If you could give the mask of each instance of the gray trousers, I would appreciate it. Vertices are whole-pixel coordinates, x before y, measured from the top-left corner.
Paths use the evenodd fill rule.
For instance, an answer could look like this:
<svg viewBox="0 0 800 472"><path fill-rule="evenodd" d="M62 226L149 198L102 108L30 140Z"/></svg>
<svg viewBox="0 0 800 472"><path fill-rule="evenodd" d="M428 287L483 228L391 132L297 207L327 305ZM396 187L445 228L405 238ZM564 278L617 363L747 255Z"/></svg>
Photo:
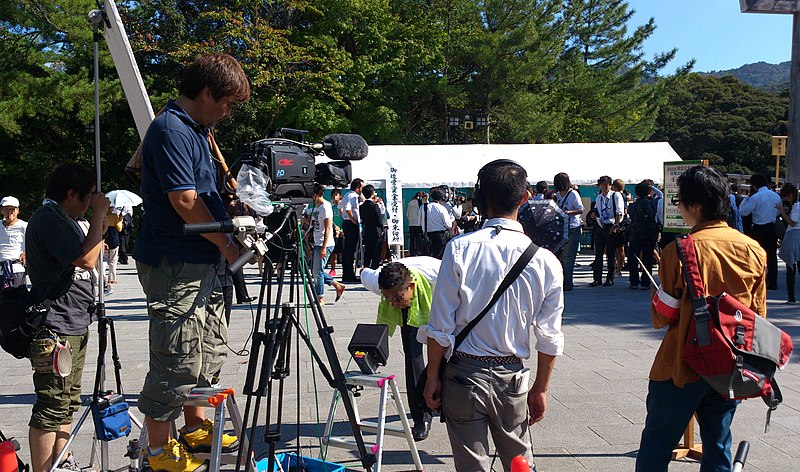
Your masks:
<svg viewBox="0 0 800 472"><path fill-rule="evenodd" d="M518 455L524 455L533 468L531 445L527 442L528 420L527 394L528 384L515 389L515 380L523 368L523 364L498 365L461 357L453 356L445 369L445 377L442 394L443 406L456 469L461 472L490 471L492 455L489 449L488 433L491 432L493 441L505 471L510 470L512 460Z"/></svg>

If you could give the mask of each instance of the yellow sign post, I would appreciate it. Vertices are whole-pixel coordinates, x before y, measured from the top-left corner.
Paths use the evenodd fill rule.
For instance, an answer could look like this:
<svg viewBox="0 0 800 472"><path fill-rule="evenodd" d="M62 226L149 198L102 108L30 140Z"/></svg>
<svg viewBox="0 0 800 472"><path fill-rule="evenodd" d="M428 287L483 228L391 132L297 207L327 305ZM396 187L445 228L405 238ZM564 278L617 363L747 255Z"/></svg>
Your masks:
<svg viewBox="0 0 800 472"><path fill-rule="evenodd" d="M787 156L787 150L788 136L771 136L772 151L772 155L776 157L776 175L775 182L776 188L779 184L780 166L780 158Z"/></svg>

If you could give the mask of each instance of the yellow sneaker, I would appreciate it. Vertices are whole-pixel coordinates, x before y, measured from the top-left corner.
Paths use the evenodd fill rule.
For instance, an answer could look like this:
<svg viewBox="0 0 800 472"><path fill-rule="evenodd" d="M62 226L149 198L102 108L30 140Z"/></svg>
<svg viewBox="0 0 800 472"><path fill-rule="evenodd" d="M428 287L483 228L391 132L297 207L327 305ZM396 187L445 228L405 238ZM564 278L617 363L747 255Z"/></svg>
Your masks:
<svg viewBox="0 0 800 472"><path fill-rule="evenodd" d="M211 448L213 437L213 423L210 419L205 419L200 428L190 433L185 432L185 427L180 429L179 441L185 446L187 450L193 453L204 452L211 452ZM223 433L222 440L222 452L227 453L238 450L239 442L236 436Z"/></svg>
<svg viewBox="0 0 800 472"><path fill-rule="evenodd" d="M171 439L163 448L163 451L156 456L151 456L146 454L149 465L153 472L206 472L208 468L208 462L204 460L200 460L196 458L190 453L175 439Z"/></svg>

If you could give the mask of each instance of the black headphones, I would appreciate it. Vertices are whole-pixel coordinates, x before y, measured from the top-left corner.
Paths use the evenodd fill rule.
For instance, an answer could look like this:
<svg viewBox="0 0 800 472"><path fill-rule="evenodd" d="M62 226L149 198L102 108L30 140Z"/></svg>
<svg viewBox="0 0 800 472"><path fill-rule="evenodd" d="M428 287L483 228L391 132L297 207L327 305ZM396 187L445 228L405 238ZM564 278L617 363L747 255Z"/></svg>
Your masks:
<svg viewBox="0 0 800 472"><path fill-rule="evenodd" d="M478 177L473 192L473 206L478 209L478 210L481 215L486 215L487 210L485 198L481 189L481 185L480 183L482 174L489 168L507 164L515 165L519 167L524 171L524 167L515 161L508 159L498 159L485 164L478 172Z"/></svg>

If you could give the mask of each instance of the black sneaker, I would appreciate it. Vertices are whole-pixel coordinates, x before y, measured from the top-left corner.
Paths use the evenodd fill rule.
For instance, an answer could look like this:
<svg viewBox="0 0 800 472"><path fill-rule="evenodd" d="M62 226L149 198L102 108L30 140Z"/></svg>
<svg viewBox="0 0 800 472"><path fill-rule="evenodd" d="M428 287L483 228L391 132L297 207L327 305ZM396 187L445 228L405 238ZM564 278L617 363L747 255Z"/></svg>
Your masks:
<svg viewBox="0 0 800 472"><path fill-rule="evenodd" d="M605 286L612 286L614 285L614 281L610 279L609 280L605 280L607 281L602 285Z"/></svg>
<svg viewBox="0 0 800 472"><path fill-rule="evenodd" d="M415 424L412 428L412 436L415 442L418 442L424 440L428 437L430 431L431 425L430 421L424 421L421 423Z"/></svg>

